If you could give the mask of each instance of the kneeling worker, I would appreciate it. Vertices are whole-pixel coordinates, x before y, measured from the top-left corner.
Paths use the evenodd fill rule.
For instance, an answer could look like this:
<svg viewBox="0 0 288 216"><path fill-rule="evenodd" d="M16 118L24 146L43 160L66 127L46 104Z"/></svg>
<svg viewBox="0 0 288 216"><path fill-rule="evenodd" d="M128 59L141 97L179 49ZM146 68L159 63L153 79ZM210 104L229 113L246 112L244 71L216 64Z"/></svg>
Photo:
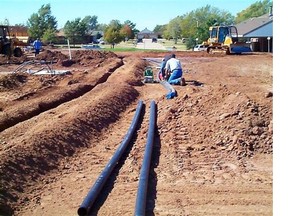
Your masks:
<svg viewBox="0 0 288 216"><path fill-rule="evenodd" d="M170 59L167 62L165 68L165 77L168 78L168 83L176 85L182 85L182 86L186 85L185 80L182 76L182 67L180 61L177 59L175 54L172 54Z"/></svg>

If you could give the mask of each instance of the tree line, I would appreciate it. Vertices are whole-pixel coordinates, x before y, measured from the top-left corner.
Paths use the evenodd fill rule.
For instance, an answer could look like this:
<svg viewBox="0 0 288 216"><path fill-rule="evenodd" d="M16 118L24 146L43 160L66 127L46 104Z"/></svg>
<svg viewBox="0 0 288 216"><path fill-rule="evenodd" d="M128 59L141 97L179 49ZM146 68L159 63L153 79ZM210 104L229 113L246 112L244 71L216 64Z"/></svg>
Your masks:
<svg viewBox="0 0 288 216"><path fill-rule="evenodd" d="M249 18L260 16L269 12L269 8L274 2L270 0L261 0L252 4L247 8L241 11L234 17L230 12L208 5L197 9L183 15L178 16L171 20L166 25L156 25L153 31L157 34L159 38L172 39L177 43L178 39L185 38L186 39L186 46L189 50L196 42L200 43L209 37L209 27L213 25L218 25L222 24L227 25L237 24ZM104 40L108 43L113 45L123 41L134 39L139 31L136 27L136 24L129 20L126 20L123 24L118 20L111 20L109 24L99 24L97 15L88 15L83 18L77 18L66 22L63 29L65 38L70 40L73 44L87 42L87 38L92 34L98 39L104 36ZM52 15L50 3L42 6L37 13L33 13L28 20L27 24L29 36L33 39L39 38L46 43L56 42L57 26L57 21L56 17Z"/></svg>

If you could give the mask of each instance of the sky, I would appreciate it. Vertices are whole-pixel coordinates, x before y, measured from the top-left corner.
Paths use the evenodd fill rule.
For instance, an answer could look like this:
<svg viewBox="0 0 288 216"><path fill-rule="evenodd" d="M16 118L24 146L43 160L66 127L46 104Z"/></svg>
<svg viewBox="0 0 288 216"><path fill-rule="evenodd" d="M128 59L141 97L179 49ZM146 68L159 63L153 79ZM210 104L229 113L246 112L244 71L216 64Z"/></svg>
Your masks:
<svg viewBox="0 0 288 216"><path fill-rule="evenodd" d="M72 21L78 18L83 18L88 15L94 15L98 17L98 23L109 24L111 20L118 20L122 23L127 20L129 20L136 24L136 29L140 30L140 31L147 27L148 29L153 31L156 25L161 25L169 23L170 20L178 16L180 16L207 5L210 5L229 12L235 16L241 11L245 9L258 0L193 0L0 0L0 22L4 22L5 19L8 19L10 25L21 24L26 24L27 21L33 13L37 13L41 6L49 3L51 6L51 15L55 17L58 22L58 29L63 27L67 21Z"/></svg>

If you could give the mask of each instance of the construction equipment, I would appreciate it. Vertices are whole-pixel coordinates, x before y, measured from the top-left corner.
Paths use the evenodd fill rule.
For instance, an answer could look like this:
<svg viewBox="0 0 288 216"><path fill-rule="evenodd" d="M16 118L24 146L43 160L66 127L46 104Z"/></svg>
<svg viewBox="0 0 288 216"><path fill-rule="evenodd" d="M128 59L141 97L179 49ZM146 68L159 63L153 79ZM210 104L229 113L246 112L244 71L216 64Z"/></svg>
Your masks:
<svg viewBox="0 0 288 216"><path fill-rule="evenodd" d="M23 54L23 52L20 46L24 46L27 44L23 42L18 40L17 38L12 38L10 35L9 28L8 26L0 25L0 54L3 54L11 58L12 54L16 57L21 57Z"/></svg>
<svg viewBox="0 0 288 216"><path fill-rule="evenodd" d="M152 67L148 66L145 68L144 75L144 83L154 83L154 76L153 72Z"/></svg>
<svg viewBox="0 0 288 216"><path fill-rule="evenodd" d="M225 26L219 25L221 26L215 26L209 27L210 36L208 40L205 42L203 42L203 45L208 45L207 49L207 53L213 53L218 51L223 52L227 54L240 54L244 52L251 52L250 44L245 42L241 42L239 41L237 28L234 26Z"/></svg>

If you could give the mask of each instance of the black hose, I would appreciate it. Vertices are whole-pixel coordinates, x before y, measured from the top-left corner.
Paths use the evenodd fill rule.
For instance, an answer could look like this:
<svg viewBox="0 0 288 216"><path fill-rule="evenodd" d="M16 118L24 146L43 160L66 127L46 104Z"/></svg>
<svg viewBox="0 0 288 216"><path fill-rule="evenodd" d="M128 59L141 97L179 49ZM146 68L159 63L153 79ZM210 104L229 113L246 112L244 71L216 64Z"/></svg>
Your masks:
<svg viewBox="0 0 288 216"><path fill-rule="evenodd" d="M146 146L142 165L140 172L139 184L138 189L135 208L135 216L143 216L145 215L146 207L146 200L148 184L149 177L150 165L153 147L154 140L154 136L156 125L156 106L154 101L151 101L150 110L150 118L148 134Z"/></svg>
<svg viewBox="0 0 288 216"><path fill-rule="evenodd" d="M88 214L91 208L99 194L104 185L112 172L114 168L117 164L122 155L125 151L133 136L138 124L140 118L143 105L143 101L140 100L137 107L136 112L133 119L129 129L124 139L102 172L88 193L86 197L79 208L77 212L79 216L83 216Z"/></svg>

